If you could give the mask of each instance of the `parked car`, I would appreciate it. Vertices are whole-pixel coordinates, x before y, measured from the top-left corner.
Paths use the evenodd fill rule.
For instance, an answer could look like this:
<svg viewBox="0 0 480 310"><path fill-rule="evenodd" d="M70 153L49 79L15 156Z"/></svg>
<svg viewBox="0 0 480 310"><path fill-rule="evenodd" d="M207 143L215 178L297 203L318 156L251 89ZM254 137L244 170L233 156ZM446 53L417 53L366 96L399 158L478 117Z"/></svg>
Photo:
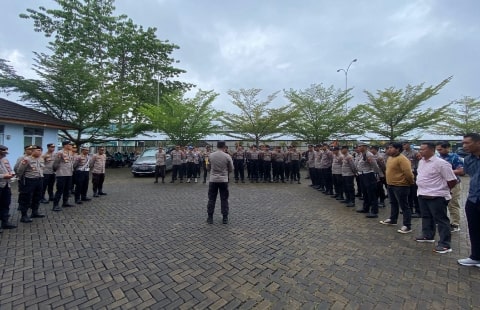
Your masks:
<svg viewBox="0 0 480 310"><path fill-rule="evenodd" d="M131 167L131 171L134 177L142 175L154 175L155 171L156 160L155 155L158 150L157 148L149 148L144 151L133 163ZM172 159L169 151L166 156L166 170L168 171L172 169Z"/></svg>

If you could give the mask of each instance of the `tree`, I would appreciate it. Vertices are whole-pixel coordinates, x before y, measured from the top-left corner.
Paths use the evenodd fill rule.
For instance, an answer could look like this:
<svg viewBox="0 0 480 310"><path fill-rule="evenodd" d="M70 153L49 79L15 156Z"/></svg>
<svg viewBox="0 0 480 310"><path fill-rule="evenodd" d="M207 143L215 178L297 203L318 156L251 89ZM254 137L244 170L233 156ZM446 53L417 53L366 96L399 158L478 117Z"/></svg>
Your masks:
<svg viewBox="0 0 480 310"><path fill-rule="evenodd" d="M439 122L446 110L448 105L445 105L438 108L425 108L423 105L427 100L434 96L453 78L449 77L437 85L424 88L424 83L414 86L408 85L404 90L391 87L384 90L378 90L376 96L369 92L365 91L369 99L369 103L357 106L354 110L361 115L367 132L375 133L392 141L413 131L429 128Z"/></svg>
<svg viewBox="0 0 480 310"><path fill-rule="evenodd" d="M157 90L163 94L171 90L190 88L192 85L171 80L185 71L173 67L174 60L170 55L178 46L158 40L155 34L156 28L144 28L136 25L124 15L113 17L113 0L84 1L76 0L56 0L59 9L48 9L41 7L37 10L29 9L21 17L33 20L35 32L43 32L45 36L52 39L47 46L52 54L36 53L34 69L40 79L26 79L16 74L14 69L4 61L0 62L0 86L3 91L21 93L22 99L32 102L34 108L49 115L61 118L74 124L78 132L63 131L61 135L78 143L93 141L110 136L123 137L135 134L132 130L132 121L143 121L138 118L138 107L147 102L153 102L157 95Z"/></svg>
<svg viewBox="0 0 480 310"><path fill-rule="evenodd" d="M361 122L359 122L358 110L351 110L345 114L345 108L346 104L351 98L349 91L345 92L344 90L336 89L332 86L326 88L322 85L315 84L304 90L293 90L285 91L285 96L291 103L293 107L293 113L286 126L286 132L296 137L301 140L311 143L318 144L330 139L338 139L350 135L359 133L361 128Z"/></svg>
<svg viewBox="0 0 480 310"><path fill-rule="evenodd" d="M228 93L232 98L232 102L236 107L240 109L240 114L224 113L223 117L221 121L226 129L225 134L236 139L254 141L258 145L261 139L272 139L283 135L283 128L287 122L290 116L290 111L288 106L277 108L267 108L276 97L279 92L269 95L265 101L259 101L257 98L262 89L240 89L239 91L229 90Z"/></svg>
<svg viewBox="0 0 480 310"><path fill-rule="evenodd" d="M461 99L451 102L450 106L439 124L435 126L433 132L446 135L462 136L468 133L476 133L480 132L480 103L479 98L474 98L466 96Z"/></svg>
<svg viewBox="0 0 480 310"><path fill-rule="evenodd" d="M188 143L194 143L208 135L217 131L220 127L214 123L222 114L211 107L213 102L217 98L218 94L211 91L205 91L199 90L194 98L185 98L183 92L179 91L171 93L161 97L159 104L145 104L139 108L139 112L144 115L148 122L147 124L140 124L138 130L141 131L154 129L166 134L172 143L184 145Z"/></svg>

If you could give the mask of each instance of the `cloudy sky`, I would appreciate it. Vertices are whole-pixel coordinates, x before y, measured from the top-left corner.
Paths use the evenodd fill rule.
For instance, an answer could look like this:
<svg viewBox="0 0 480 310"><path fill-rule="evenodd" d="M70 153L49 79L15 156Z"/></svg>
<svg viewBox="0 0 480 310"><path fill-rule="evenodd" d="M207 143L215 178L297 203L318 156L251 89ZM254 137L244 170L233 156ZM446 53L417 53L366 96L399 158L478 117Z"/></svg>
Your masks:
<svg viewBox="0 0 480 310"><path fill-rule="evenodd" d="M358 59L348 70L348 87L354 87L352 105L366 101L364 90L374 91L390 87L402 88L409 84L435 84L452 75L454 79L435 97L429 101L429 105L437 106L465 96L480 97L477 75L480 70L480 24L478 16L480 12L480 0L406 0L402 1L384 0L246 0L242 1L198 0L116 0L117 14L127 14L136 24L158 28L157 35L161 40L168 40L180 46L174 55L180 68L187 70L181 79L196 84L198 88L215 91L221 94L214 106L224 110L233 108L226 93L229 89L262 88L261 99L276 91L287 89L304 89L315 83L345 89L345 74L336 69L346 69L353 59ZM33 31L32 22L17 17L28 8L55 7L52 0L2 1L2 18L0 22L0 58L9 59L20 74L31 77L32 51L44 51L47 41L42 35ZM287 103L281 94L274 103L279 105Z"/></svg>

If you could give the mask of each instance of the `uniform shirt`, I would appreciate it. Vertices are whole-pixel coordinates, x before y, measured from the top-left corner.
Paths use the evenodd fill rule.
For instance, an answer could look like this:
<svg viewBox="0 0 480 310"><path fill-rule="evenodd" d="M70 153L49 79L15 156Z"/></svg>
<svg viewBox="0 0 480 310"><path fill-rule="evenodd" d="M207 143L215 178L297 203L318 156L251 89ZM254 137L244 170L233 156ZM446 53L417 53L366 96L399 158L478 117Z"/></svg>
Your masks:
<svg viewBox="0 0 480 310"><path fill-rule="evenodd" d="M355 161L352 155L351 154L347 154L343 156L341 172L342 172L342 176L354 176L356 173L356 166Z"/></svg>
<svg viewBox="0 0 480 310"><path fill-rule="evenodd" d="M309 167L313 168L315 164L315 151L313 150L311 151L307 151L307 157L306 155L307 162Z"/></svg>
<svg viewBox="0 0 480 310"><path fill-rule="evenodd" d="M397 156L390 156L386 163L386 184L393 186L410 186L414 184L414 177L413 173L411 169L411 163L402 153Z"/></svg>
<svg viewBox="0 0 480 310"><path fill-rule="evenodd" d="M366 153L359 153L358 156L358 161L356 162L357 166L357 170L359 174L374 172L378 173L380 170L378 166L377 162L372 153L368 151L364 152Z"/></svg>
<svg viewBox="0 0 480 310"><path fill-rule="evenodd" d="M72 176L73 172L73 168L74 158L72 154L67 151L62 150L56 153L54 158L54 162L53 166L57 169L55 171L57 176Z"/></svg>
<svg viewBox="0 0 480 310"><path fill-rule="evenodd" d="M32 179L37 178L42 178L43 176L43 161L40 157L36 158L29 156L25 156L22 161L21 160L19 164L16 171L19 178L23 178L23 177Z"/></svg>
<svg viewBox="0 0 480 310"><path fill-rule="evenodd" d="M289 154L289 160L294 161L299 161L301 158L301 153L297 151L291 151Z"/></svg>
<svg viewBox="0 0 480 310"><path fill-rule="evenodd" d="M232 155L232 157L233 159L243 161L245 156L245 154L244 150L240 150L235 151Z"/></svg>
<svg viewBox="0 0 480 310"><path fill-rule="evenodd" d="M256 151L250 151L248 155L249 155L249 159L254 160L258 160L259 158L259 154L258 150L254 150Z"/></svg>
<svg viewBox="0 0 480 310"><path fill-rule="evenodd" d="M106 155L106 154L99 155L98 153L93 155L90 161L90 167L92 171L92 173L99 174L103 174L105 173Z"/></svg>
<svg viewBox="0 0 480 310"><path fill-rule="evenodd" d="M421 195L437 197L443 197L449 201L451 198L450 189L446 182L458 179L453 172L449 163L435 156L433 156L426 160L423 158L419 161L417 178L416 183L418 187L418 191L417 192L419 196Z"/></svg>
<svg viewBox="0 0 480 310"><path fill-rule="evenodd" d="M157 166L161 166L166 165L166 153L162 151L157 151L155 155L156 160L156 164Z"/></svg>
<svg viewBox="0 0 480 310"><path fill-rule="evenodd" d="M172 164L175 165L181 165L182 163L183 152L179 150L174 150L170 153L172 157Z"/></svg>
<svg viewBox="0 0 480 310"><path fill-rule="evenodd" d="M315 151L315 157L314 166L316 169L320 169L321 166L320 165L323 152L321 151Z"/></svg>
<svg viewBox="0 0 480 310"><path fill-rule="evenodd" d="M331 168L332 166L333 158L333 154L330 150L326 150L325 152L324 150L320 161L320 168L323 169Z"/></svg>
<svg viewBox="0 0 480 310"><path fill-rule="evenodd" d="M7 158L3 157L4 158L0 158L0 188L5 188L9 183L9 179L4 179L4 175L13 173L13 171L9 162Z"/></svg>
<svg viewBox="0 0 480 310"><path fill-rule="evenodd" d="M373 155L376 161L379 168L379 172L378 173L380 177L385 177L386 166L385 159L385 154L381 153L377 153Z"/></svg>
<svg viewBox="0 0 480 310"><path fill-rule="evenodd" d="M410 151L403 150L402 154L406 157L408 158L411 163L412 170L416 170L418 168L418 164L419 162L417 158L417 156L418 152L413 149L410 149Z"/></svg>
<svg viewBox="0 0 480 310"><path fill-rule="evenodd" d="M89 155L85 155L79 154L81 155L76 156L74 166L76 171L89 171L90 169L89 165L90 163L90 159L91 159Z"/></svg>
<svg viewBox="0 0 480 310"><path fill-rule="evenodd" d="M343 155L339 153L338 155L333 154L332 167L332 174L342 174Z"/></svg>
<svg viewBox="0 0 480 310"><path fill-rule="evenodd" d="M209 181L211 182L224 183L228 182L228 174L233 171L233 162L231 156L221 150L217 150L216 152L211 153L209 157L210 167L210 176Z"/></svg>
<svg viewBox="0 0 480 310"><path fill-rule="evenodd" d="M464 172L470 176L470 184L469 191L467 199L472 202L476 203L480 202L480 157L471 154L466 156L464 160Z"/></svg>
<svg viewBox="0 0 480 310"><path fill-rule="evenodd" d="M267 150L268 151L263 151L261 156L262 160L265 161L270 162L272 159L272 154L271 152Z"/></svg>
<svg viewBox="0 0 480 310"><path fill-rule="evenodd" d="M186 154L186 162L189 163L193 163L195 160L195 154L193 150L189 150Z"/></svg>
<svg viewBox="0 0 480 310"><path fill-rule="evenodd" d="M47 174L54 174L53 168L54 158L55 154L53 152L51 153L47 152L42 156L44 163L44 169L43 171L44 175Z"/></svg>
<svg viewBox="0 0 480 310"><path fill-rule="evenodd" d="M285 160L285 153L282 152L282 151L272 152L272 157L273 161L278 162L284 162Z"/></svg>

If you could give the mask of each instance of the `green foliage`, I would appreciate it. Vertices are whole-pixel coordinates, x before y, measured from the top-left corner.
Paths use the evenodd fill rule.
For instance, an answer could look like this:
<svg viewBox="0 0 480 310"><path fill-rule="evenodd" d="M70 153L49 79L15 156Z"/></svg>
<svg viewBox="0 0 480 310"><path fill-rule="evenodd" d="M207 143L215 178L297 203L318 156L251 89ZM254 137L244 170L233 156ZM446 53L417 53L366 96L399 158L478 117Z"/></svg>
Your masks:
<svg viewBox="0 0 480 310"><path fill-rule="evenodd" d="M77 130L74 134L68 131L63 131L63 136L76 141L81 140L81 135L88 135L79 142L95 141L104 137L112 136L121 138L133 135L131 123L144 121L138 115L138 109L144 102L153 102L159 93L164 94L177 89L184 90L189 89L192 85L171 80L185 71L173 67L175 61L170 55L178 46L159 40L155 34L156 28L144 28L136 25L124 15L114 16L113 0L84 1L76 0L56 0L58 9L47 9L41 6L38 10L28 9L26 14L20 14L22 18L33 20L34 31L42 33L51 40L48 47L52 54L35 53L35 62L34 69L40 78L28 80L20 76L4 61L0 61L0 87L3 91L21 93L23 99L32 102L35 108L47 114L72 122Z"/></svg>
<svg viewBox="0 0 480 310"><path fill-rule="evenodd" d="M377 91L376 96L365 90L369 100L367 104L360 105L356 107L357 113L362 116L365 125L365 129L369 132L375 133L392 141L398 137L407 135L413 131L429 128L441 120L446 110L448 105L445 105L438 108L424 108L424 102L436 95L451 80L451 76L437 85L424 88L424 83L415 86L409 85L404 89L396 89L392 87L382 90Z"/></svg>
<svg viewBox="0 0 480 310"><path fill-rule="evenodd" d="M474 98L466 96L461 99L451 102L441 122L436 126L434 128L433 132L435 133L447 135L457 135L462 136L468 133L480 133L480 103L479 98Z"/></svg>
<svg viewBox="0 0 480 310"><path fill-rule="evenodd" d="M301 90L293 90L285 91L285 96L291 103L293 107L292 116L289 120L286 127L286 132L306 142L316 144L324 142L331 139L338 139L350 135L359 133L361 129L361 122L357 122L358 116L358 110L354 109L345 113L345 106L351 98L349 91L345 92L344 90L336 89L332 86L326 88L319 84L312 84L309 89Z"/></svg>
<svg viewBox="0 0 480 310"><path fill-rule="evenodd" d="M139 108L139 112L149 121L145 124L139 124L135 127L138 131L151 130L157 130L166 134L172 143L184 145L190 143L194 143L200 140L206 136L215 132L219 129L219 125L215 125L214 121L221 117L221 113L212 108L212 104L218 95L212 91L205 91L199 90L194 98L185 98L183 92L179 91L170 93L161 97L159 104L145 104Z"/></svg>
<svg viewBox="0 0 480 310"><path fill-rule="evenodd" d="M283 134L283 128L291 115L290 111L288 106L277 108L267 108L276 97L279 92L269 95L265 101L260 101L257 97L262 89L240 89L239 91L229 90L228 93L231 97L233 104L240 109L240 114L228 113L224 113L223 117L221 121L227 129L225 134L236 139L254 141L258 145L261 140L268 139L273 139Z"/></svg>

